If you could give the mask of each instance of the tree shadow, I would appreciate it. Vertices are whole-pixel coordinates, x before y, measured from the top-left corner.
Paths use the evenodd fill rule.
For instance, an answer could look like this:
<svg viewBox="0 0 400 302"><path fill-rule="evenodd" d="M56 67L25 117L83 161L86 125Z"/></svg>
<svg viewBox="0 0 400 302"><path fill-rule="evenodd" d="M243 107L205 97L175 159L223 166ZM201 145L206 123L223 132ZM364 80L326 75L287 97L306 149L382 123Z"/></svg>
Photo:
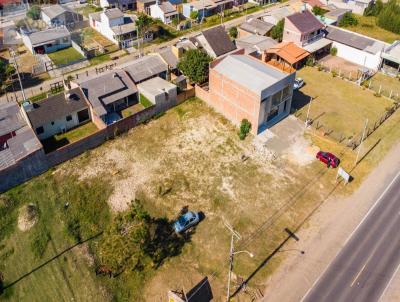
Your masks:
<svg viewBox="0 0 400 302"><path fill-rule="evenodd" d="M173 226L173 221L171 221L166 218L157 218L153 220L155 228L151 242L148 244L146 252L152 259L155 264L156 268L160 267L166 259L171 257L178 256L182 251L183 246L188 242L190 242L192 236L195 232L196 226L193 227L187 231L180 235L175 232Z"/></svg>

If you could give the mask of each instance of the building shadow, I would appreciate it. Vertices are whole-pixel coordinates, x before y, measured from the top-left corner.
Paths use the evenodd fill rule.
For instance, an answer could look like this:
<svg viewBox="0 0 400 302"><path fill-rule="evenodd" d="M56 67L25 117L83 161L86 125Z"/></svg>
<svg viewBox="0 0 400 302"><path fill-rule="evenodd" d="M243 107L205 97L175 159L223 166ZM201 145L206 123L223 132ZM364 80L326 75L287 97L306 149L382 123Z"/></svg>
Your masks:
<svg viewBox="0 0 400 302"><path fill-rule="evenodd" d="M299 110L308 105L311 99L311 96L305 94L301 91L299 90L295 90L294 92L293 90L292 106L292 110L295 111Z"/></svg>

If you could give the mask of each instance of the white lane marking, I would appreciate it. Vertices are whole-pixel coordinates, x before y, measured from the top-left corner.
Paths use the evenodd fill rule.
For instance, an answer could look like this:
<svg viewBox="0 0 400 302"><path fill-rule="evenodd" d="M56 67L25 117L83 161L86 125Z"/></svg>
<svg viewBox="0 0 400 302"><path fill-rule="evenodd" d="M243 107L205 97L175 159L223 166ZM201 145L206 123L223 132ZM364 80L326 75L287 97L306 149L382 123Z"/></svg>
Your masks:
<svg viewBox="0 0 400 302"><path fill-rule="evenodd" d="M364 265L355 277L352 282L350 286L351 287L352 287L358 278L361 274L365 268L367 264L366 262Z"/></svg>
<svg viewBox="0 0 400 302"><path fill-rule="evenodd" d="M395 271L390 279L381 295L378 300L378 302L381 301L381 300L384 296L390 285L394 278L397 274L397 273L400 268L400 263L399 263Z"/></svg>
<svg viewBox="0 0 400 302"><path fill-rule="evenodd" d="M322 273L315 281L312 285L307 291L303 297L299 302L303 302L315 286L325 273L333 262L334 262L338 255L342 250L349 240L372 211L393 184L399 176L400 175L400 171L399 171L392 180L379 197L375 202L361 221L349 236L346 240L344 244L340 250L339 248L339 250L334 257L325 268Z"/></svg>

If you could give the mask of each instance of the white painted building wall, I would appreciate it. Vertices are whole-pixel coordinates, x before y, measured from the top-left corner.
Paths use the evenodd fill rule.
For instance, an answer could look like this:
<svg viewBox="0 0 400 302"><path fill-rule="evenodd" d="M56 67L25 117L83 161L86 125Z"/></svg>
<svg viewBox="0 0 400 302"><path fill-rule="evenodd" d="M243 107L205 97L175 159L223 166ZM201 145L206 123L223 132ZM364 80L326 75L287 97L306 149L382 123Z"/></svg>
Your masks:
<svg viewBox="0 0 400 302"><path fill-rule="evenodd" d="M379 69L381 61L381 51L377 52L376 54L372 54L365 51L354 48L338 42L333 42L332 47L337 48L337 56L342 58L353 63L375 70Z"/></svg>
<svg viewBox="0 0 400 302"><path fill-rule="evenodd" d="M159 19L164 23L166 24L166 21L164 13L161 9L158 4L155 4L150 6L150 13L152 18Z"/></svg>
<svg viewBox="0 0 400 302"><path fill-rule="evenodd" d="M120 44L119 43L114 37L114 33L111 28L111 27L121 25L125 24L124 23L123 17L119 18L112 19L110 20L106 15L102 13L101 16L101 22L100 22L93 20L89 15L90 22L90 26L96 30L104 36L116 44Z"/></svg>

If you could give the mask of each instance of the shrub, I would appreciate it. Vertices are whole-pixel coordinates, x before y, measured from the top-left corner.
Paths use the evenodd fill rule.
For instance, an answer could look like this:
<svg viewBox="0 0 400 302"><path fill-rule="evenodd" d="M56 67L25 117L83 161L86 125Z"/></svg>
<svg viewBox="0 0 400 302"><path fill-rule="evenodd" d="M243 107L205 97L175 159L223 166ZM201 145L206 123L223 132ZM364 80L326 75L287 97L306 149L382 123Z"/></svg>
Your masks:
<svg viewBox="0 0 400 302"><path fill-rule="evenodd" d="M34 20L38 20L40 17L40 13L41 11L39 6L35 5L33 5L26 14L27 16L28 17Z"/></svg>
<svg viewBox="0 0 400 302"><path fill-rule="evenodd" d="M204 82L207 80L209 71L209 64L213 59L207 54L198 49L193 49L185 52L183 56L178 64L178 69L180 69L184 75L186 75L191 81L199 84Z"/></svg>
<svg viewBox="0 0 400 302"><path fill-rule="evenodd" d="M324 16L327 11L327 10L324 9L318 6L314 6L312 9L313 14L319 16Z"/></svg>
<svg viewBox="0 0 400 302"><path fill-rule="evenodd" d="M331 70L332 77L336 77L337 75L337 73L334 69L332 72Z"/></svg>
<svg viewBox="0 0 400 302"><path fill-rule="evenodd" d="M282 41L283 35L284 23L284 19L283 19L279 21L276 26L273 27L271 31L271 36L274 40L275 39L279 41Z"/></svg>
<svg viewBox="0 0 400 302"><path fill-rule="evenodd" d="M246 119L244 119L241 121L239 135L240 140L244 140L249 133L251 129L251 123Z"/></svg>
<svg viewBox="0 0 400 302"><path fill-rule="evenodd" d="M391 0L386 4L385 4L383 8L380 12L377 18L377 25L385 29L395 33L400 33L400 6L398 5L396 0Z"/></svg>
<svg viewBox="0 0 400 302"><path fill-rule="evenodd" d="M315 61L313 57L311 56L309 56L306 61L306 66L314 67L313 66L315 65Z"/></svg>
<svg viewBox="0 0 400 302"><path fill-rule="evenodd" d="M234 39L236 39L238 35L238 32L237 27L231 27L229 30L229 36Z"/></svg>
<svg viewBox="0 0 400 302"><path fill-rule="evenodd" d="M358 24L358 21L354 14L350 12L346 12L343 16L341 20L340 20L338 25L341 27L343 27L354 26Z"/></svg>
<svg viewBox="0 0 400 302"><path fill-rule="evenodd" d="M190 17L192 20L196 20L198 17L199 16L198 11L193 11L190 13Z"/></svg>
<svg viewBox="0 0 400 302"><path fill-rule="evenodd" d="M330 49L330 53L332 56L336 56L337 54L337 48L335 47L333 47Z"/></svg>

